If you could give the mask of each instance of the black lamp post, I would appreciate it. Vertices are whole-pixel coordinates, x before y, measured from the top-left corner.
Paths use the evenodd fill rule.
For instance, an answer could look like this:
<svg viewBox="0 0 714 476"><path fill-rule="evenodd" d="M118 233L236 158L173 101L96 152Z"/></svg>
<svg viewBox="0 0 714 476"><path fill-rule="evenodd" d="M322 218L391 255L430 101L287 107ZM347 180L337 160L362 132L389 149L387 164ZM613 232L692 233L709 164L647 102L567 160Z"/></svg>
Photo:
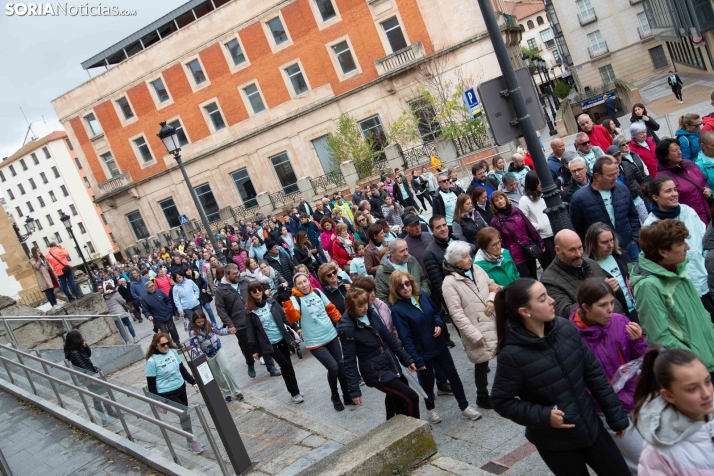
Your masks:
<svg viewBox="0 0 714 476"><path fill-rule="evenodd" d="M540 100L549 130L549 135L552 136L557 135L557 131L554 127L553 122L547 111L546 102L540 88L537 86L534 75L534 71L538 71L539 69L535 59L532 60L531 58L524 54L522 57L528 68L535 88ZM553 115L553 120L555 119L555 115ZM541 78L541 82L543 82L542 77Z"/></svg>
<svg viewBox="0 0 714 476"><path fill-rule="evenodd" d="M183 164L180 154L180 147L176 135L176 130L165 122L160 122L161 128L157 136L161 139L169 153L173 155L182 173L186 184L189 189L195 205L198 211L203 225L209 236L214 252L221 263L225 263L226 259L224 253L220 252L215 235L211 229L210 223L203 207L199 200L197 195L191 183Z"/></svg>
<svg viewBox="0 0 714 476"><path fill-rule="evenodd" d="M550 108L554 123L556 118L556 108L553 107L553 93L548 74L548 70L546 61L541 58L536 58L536 65L539 71L539 74L544 73L541 80L545 87L546 100Z"/></svg>
<svg viewBox="0 0 714 476"><path fill-rule="evenodd" d="M90 274L88 265L83 254L75 236L72 230L71 217L62 212L62 215L60 216L60 220L65 227L75 244L76 249L83 263L83 264L87 278L90 278Z"/></svg>
<svg viewBox="0 0 714 476"><path fill-rule="evenodd" d="M16 233L20 243L28 256L32 255L31 254L29 248L26 243L26 242L29 237L36 229L36 221L28 215L26 218L24 226L27 234L21 235L19 232L19 230L16 224L13 224L13 227Z"/></svg>
<svg viewBox="0 0 714 476"><path fill-rule="evenodd" d="M562 203L559 191L556 187L550 172L530 115L512 63L490 0L477 0L502 73L506 88L525 141L532 158L542 188L543 196L547 206L545 213L549 218L554 234L565 228L572 229L572 224L568 214L566 205Z"/></svg>

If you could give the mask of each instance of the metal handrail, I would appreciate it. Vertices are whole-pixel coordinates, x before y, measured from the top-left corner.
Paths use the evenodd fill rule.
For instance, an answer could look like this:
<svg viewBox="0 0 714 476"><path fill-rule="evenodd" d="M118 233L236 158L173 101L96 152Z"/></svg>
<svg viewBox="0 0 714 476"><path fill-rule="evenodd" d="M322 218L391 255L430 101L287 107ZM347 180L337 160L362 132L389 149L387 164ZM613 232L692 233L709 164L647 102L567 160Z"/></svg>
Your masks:
<svg viewBox="0 0 714 476"><path fill-rule="evenodd" d="M36 316L0 316L0 321L4 326L12 343L19 347L19 345L13 329L8 324L9 321L30 321L34 322L39 321L51 322L56 321L61 321L66 331L69 332L73 330L69 322L70 321L78 321L85 322L97 317L108 318L112 319L120 329L122 325L121 318L127 316L112 314L94 314L90 315L70 315L58 317ZM128 340L124 345L129 345Z"/></svg>

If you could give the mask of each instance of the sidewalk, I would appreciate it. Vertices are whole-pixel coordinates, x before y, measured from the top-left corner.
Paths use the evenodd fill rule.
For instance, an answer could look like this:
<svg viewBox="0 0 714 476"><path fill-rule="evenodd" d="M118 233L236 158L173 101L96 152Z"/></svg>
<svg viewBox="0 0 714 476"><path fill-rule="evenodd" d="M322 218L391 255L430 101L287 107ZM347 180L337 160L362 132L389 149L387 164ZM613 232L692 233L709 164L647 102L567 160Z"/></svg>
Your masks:
<svg viewBox="0 0 714 476"><path fill-rule="evenodd" d="M13 396L0 391L0 447L14 475L23 476L50 475L55 476L70 475L125 475L138 476L161 475L155 470L116 450L34 407L25 404Z"/></svg>

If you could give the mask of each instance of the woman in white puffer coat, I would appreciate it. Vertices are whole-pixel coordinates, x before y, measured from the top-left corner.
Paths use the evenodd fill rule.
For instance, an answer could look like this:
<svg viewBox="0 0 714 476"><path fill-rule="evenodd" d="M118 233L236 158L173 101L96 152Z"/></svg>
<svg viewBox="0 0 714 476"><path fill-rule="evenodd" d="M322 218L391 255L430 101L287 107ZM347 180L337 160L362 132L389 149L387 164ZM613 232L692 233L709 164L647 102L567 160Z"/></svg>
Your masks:
<svg viewBox="0 0 714 476"><path fill-rule="evenodd" d="M469 243L454 240L447 248L443 267L445 275L442 287L443 298L455 326L459 329L462 341L469 360L475 364L475 380L477 391L477 405L482 408L491 409L487 378L488 362L495 357L497 339L493 301L497 291L501 289L479 266L474 265Z"/></svg>

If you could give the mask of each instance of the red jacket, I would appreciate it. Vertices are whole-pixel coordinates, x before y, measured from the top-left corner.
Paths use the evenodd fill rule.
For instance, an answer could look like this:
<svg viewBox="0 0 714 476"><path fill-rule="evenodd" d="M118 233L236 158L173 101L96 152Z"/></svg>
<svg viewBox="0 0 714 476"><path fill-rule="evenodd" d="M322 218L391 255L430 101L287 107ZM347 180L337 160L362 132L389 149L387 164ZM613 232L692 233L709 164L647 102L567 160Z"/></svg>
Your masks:
<svg viewBox="0 0 714 476"><path fill-rule="evenodd" d="M701 118L702 122L702 127L700 131L700 134L707 131L714 131L714 113L711 113L711 114L704 116Z"/></svg>
<svg viewBox="0 0 714 476"><path fill-rule="evenodd" d="M612 145L612 137L605 127L600 125L594 125L592 130L588 133L586 132L589 138L592 145L598 146L605 152L610 145Z"/></svg>
<svg viewBox="0 0 714 476"><path fill-rule="evenodd" d="M344 247L341 243L339 239L335 239L332 244L332 249L329 251L331 256L340 266L344 267L353 257L348 254ZM354 239L350 235L350 241L354 247Z"/></svg>
<svg viewBox="0 0 714 476"><path fill-rule="evenodd" d="M161 290L165 294L170 297L170 291L172 283L171 284L171 279L167 274L162 277L157 277L154 279L154 283L157 289Z"/></svg>
<svg viewBox="0 0 714 476"><path fill-rule="evenodd" d="M657 167L658 161L655 154L655 150L656 146L653 139L651 137L647 137L646 141L648 145L649 150L633 140L630 141L629 146L630 150L638 154L647 168L650 176L654 178L657 173Z"/></svg>
<svg viewBox="0 0 714 476"><path fill-rule="evenodd" d="M72 266L69 262L69 252L64 248L60 246L56 246L49 249L45 257L46 261L50 264L56 276L63 276L64 274L62 268L67 265Z"/></svg>

